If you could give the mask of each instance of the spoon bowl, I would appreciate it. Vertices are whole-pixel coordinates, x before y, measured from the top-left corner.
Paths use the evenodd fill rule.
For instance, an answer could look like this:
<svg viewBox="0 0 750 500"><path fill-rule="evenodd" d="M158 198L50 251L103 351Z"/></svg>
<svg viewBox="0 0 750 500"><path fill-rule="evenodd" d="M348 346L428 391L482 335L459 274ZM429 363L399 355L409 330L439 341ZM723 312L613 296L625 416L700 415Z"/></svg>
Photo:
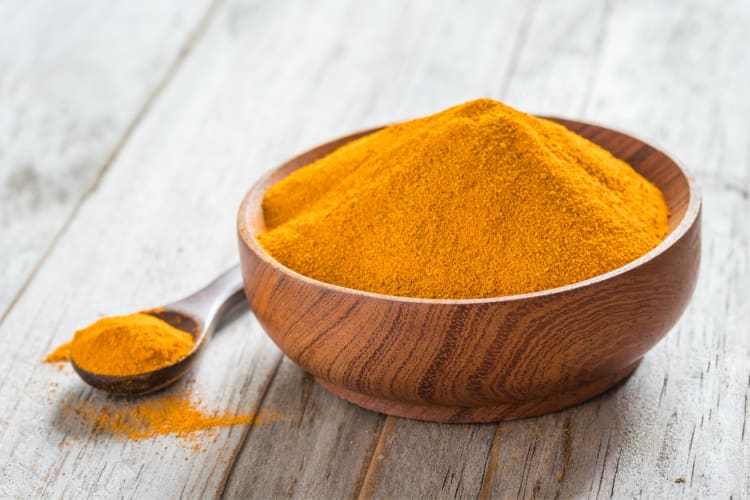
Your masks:
<svg viewBox="0 0 750 500"><path fill-rule="evenodd" d="M235 266L199 291L183 299L161 307L141 312L157 317L174 327L189 333L193 337L194 345L190 353L185 357L175 362L152 371L130 375L109 375L93 373L80 367L71 356L71 363L74 369L86 383L99 390L118 395L142 395L157 391L172 384L184 376L193 365L201 351L211 337L219 320L230 309L237 304L244 303L243 283L239 266Z"/></svg>
<svg viewBox="0 0 750 500"><path fill-rule="evenodd" d="M424 299L372 293L325 283L299 274L273 259L259 244L256 237L265 231L262 201L266 190L287 175L353 140L378 130L367 130L324 144L288 161L259 180L246 195L238 214L240 257L249 303L262 326L284 353L310 373L328 390L362 407L398 416L441 422L483 422L513 419L553 412L587 400L622 382L636 367L644 355L670 330L687 306L695 285L700 261L700 196L696 185L675 161L646 143L625 134L594 125L551 118L621 158L662 190L670 212L668 235L655 249L622 267L578 283L528 294L482 299Z"/></svg>

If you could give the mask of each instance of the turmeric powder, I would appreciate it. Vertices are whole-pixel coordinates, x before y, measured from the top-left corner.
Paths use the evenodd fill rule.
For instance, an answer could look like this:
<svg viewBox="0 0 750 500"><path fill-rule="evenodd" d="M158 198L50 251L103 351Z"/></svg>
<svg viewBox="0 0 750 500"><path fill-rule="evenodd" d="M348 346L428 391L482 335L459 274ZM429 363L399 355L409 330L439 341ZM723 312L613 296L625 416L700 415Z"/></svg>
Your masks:
<svg viewBox="0 0 750 500"><path fill-rule="evenodd" d="M59 425L69 428L77 423L99 433L109 435L117 439L141 440L169 434L190 442L206 434L193 434L199 431L210 431L211 429L249 423L256 424L287 419L276 412L267 412L262 415L251 413L236 413L229 411L210 411L200 399L190 396L184 389L164 395L160 394L146 397L126 399L100 396L83 399L72 397L66 397L59 402L59 410L62 418Z"/></svg>
<svg viewBox="0 0 750 500"><path fill-rule="evenodd" d="M136 441L170 435L180 439L182 447L195 451L202 450L207 443L217 438L217 428L245 424L268 424L280 421L287 421L291 418L269 408L258 413L225 409L213 409L199 396L192 391L189 381L165 392L134 398L125 398L96 393L90 394L82 393L77 389L71 389L56 395L58 383L51 383L49 400L56 408L53 425L69 438L76 439L89 433L108 436L118 441L124 439Z"/></svg>
<svg viewBox="0 0 750 500"><path fill-rule="evenodd" d="M190 334L174 327L157 317L144 313L136 313L128 315L103 318L84 329L76 331L70 346L70 356L80 368L93 373L104 375L134 375L154 370L171 364L187 356L193 348L194 342ZM48 357L53 361L55 357L60 355L62 346Z"/></svg>
<svg viewBox="0 0 750 500"><path fill-rule="evenodd" d="M477 99L434 115L393 125L347 144L286 177L267 191L263 201L266 230L257 240L272 257L289 268L314 279L346 287L385 294L427 298L482 298L528 293L582 281L624 265L653 249L667 234L668 210L660 190L611 153L560 125L520 112L491 99Z"/></svg>

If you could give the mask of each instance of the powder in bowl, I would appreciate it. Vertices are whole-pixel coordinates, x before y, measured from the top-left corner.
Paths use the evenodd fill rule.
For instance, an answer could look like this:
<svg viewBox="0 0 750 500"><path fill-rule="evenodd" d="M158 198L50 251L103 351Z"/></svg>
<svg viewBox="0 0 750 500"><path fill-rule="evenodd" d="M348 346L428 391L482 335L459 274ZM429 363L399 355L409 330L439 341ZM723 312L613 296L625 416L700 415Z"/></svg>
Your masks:
<svg viewBox="0 0 750 500"><path fill-rule="evenodd" d="M560 125L520 112L491 99L477 99L434 115L393 125L344 145L332 153L290 174L266 192L263 202L266 230L257 240L270 255L288 268L320 281L372 292L413 297L458 299L505 296L553 288L581 281L616 269L648 252L662 241L667 231L668 209L659 189L611 153Z"/></svg>

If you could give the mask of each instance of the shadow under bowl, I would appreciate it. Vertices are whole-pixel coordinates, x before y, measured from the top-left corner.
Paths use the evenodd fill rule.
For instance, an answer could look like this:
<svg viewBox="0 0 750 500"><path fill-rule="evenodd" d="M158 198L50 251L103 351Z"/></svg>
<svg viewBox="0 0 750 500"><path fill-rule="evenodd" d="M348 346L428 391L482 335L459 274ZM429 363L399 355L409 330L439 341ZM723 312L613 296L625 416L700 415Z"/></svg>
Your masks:
<svg viewBox="0 0 750 500"><path fill-rule="evenodd" d="M281 350L333 393L364 408L398 416L438 422L486 422L534 416L560 410L591 398L618 384L632 372L646 352L666 334L682 314L694 290L700 261L700 197L696 185L676 162L648 144L619 132L586 123L550 118L608 150L661 189L670 211L668 236L656 248L627 265L588 280L550 290L505 297L461 300L412 298L364 292L321 282L294 272L273 259L257 242L256 236L266 231L261 203L267 189L291 173L347 143L379 129L365 130L322 145L287 161L258 181L243 199L238 218L240 256L247 300L262 326Z"/></svg>

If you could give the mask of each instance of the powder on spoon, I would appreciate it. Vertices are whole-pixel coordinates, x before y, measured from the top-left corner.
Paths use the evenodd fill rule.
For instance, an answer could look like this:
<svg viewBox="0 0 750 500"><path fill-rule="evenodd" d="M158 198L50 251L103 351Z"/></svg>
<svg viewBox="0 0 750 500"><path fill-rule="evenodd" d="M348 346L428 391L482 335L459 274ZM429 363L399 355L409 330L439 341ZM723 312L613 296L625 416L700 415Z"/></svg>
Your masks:
<svg viewBox="0 0 750 500"><path fill-rule="evenodd" d="M69 355L81 369L97 374L121 376L134 375L151 371L171 364L185 357L193 350L194 342L191 335L154 316L144 313L137 313L124 316L116 316L104 318L81 330L76 331L72 341L61 346L46 358L46 362L64 360L64 349L69 345Z"/></svg>
<svg viewBox="0 0 750 500"><path fill-rule="evenodd" d="M280 263L304 275L335 285L385 294L429 298L474 298L513 295L553 288L581 281L622 266L653 249L667 234L668 210L661 191L624 162L590 141L553 122L526 114L489 99L477 99L434 115L393 125L345 145L290 175L269 189L262 200L267 231L257 237L264 249Z"/></svg>

